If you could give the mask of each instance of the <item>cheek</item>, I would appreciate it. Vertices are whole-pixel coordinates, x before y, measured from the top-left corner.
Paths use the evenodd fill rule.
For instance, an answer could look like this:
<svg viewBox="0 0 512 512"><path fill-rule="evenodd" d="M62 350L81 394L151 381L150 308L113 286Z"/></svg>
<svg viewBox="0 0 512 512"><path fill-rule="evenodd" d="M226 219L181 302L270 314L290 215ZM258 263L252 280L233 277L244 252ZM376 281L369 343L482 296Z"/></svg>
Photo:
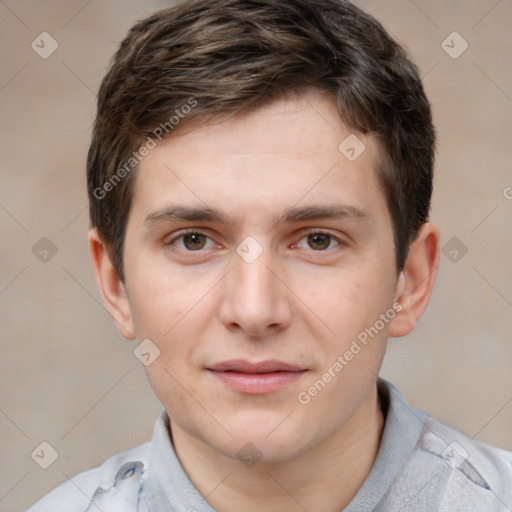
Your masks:
<svg viewBox="0 0 512 512"><path fill-rule="evenodd" d="M197 409L197 402L190 398L195 395L197 391L194 384L194 379L187 379L185 375L177 373L176 370L160 358L151 365L145 368L147 377L153 391L171 417L180 424L188 421L188 418L200 417L201 411Z"/></svg>
<svg viewBox="0 0 512 512"><path fill-rule="evenodd" d="M356 272L343 269L331 269L327 272L321 272L314 276L308 275L299 276L294 288L301 291L297 294L307 308L318 318L322 320L331 331L338 337L344 333L350 332L366 318L366 314L371 312L373 306L372 302L376 300L377 289L372 290L368 282Z"/></svg>
<svg viewBox="0 0 512 512"><path fill-rule="evenodd" d="M145 368L148 380L153 391L173 421L191 435L200 439L204 437L206 432L211 432L220 437L225 442L232 440L224 434L224 430L219 428L221 415L218 413L226 406L222 402L221 398L211 394L209 388L205 386L201 376L191 361L191 354L194 348L194 344L184 345L179 338L166 340L160 357L151 365ZM173 341L178 343L171 345Z"/></svg>
<svg viewBox="0 0 512 512"><path fill-rule="evenodd" d="M349 349L355 340L362 341L364 349L353 358L358 362L350 366L368 365L381 360L386 343L388 328L393 316L388 314L382 322L381 316L392 310L394 291L391 278L388 283L378 278L380 269L367 266L358 272L339 269L324 278L316 280L303 277L299 287L303 290L304 304L331 332L322 339L323 349L332 363L337 356ZM320 282L324 286L317 286Z"/></svg>
<svg viewBox="0 0 512 512"><path fill-rule="evenodd" d="M131 280L134 284L133 288L129 287L130 306L138 339L153 336L157 339L165 339L170 336L181 321L194 311L204 294L204 290L209 289L204 277L188 277L185 273L162 267L149 258L148 261L138 263L137 268L133 268L130 274Z"/></svg>

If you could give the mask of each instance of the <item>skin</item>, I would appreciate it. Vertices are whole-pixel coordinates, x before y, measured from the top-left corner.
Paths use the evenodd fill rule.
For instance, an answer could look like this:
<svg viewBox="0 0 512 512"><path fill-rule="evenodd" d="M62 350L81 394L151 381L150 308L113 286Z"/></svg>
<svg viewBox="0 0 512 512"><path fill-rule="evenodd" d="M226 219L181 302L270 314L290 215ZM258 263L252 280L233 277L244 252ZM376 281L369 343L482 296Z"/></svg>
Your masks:
<svg viewBox="0 0 512 512"><path fill-rule="evenodd" d="M367 149L352 163L337 148L352 131L345 126L330 96L312 89L214 123L192 125L157 146L139 165L126 234L124 254L125 282L120 282L97 230L91 230L89 237L93 265L104 302L122 334L129 339L150 339L160 349L160 356L146 369L150 384L171 418L171 434L175 450L190 479L215 510L338 511L347 506L368 475L377 454L384 423L375 384L389 338L409 334L426 307L433 286L439 255L439 235L434 225L426 223L411 246L403 273L397 276L391 218L375 172L380 150L372 136L357 135ZM273 393L252 394L231 390L206 368L230 358L252 361L279 360L305 369L298 378ZM297 398L299 393L309 389L350 346L357 336L396 304L402 306L393 319L304 406ZM162 214L167 209L175 206L216 210L224 219L189 220ZM293 208L327 208L344 204L344 215L330 217L324 212L317 218L282 218ZM254 237L263 253L249 264L235 251L248 236ZM248 468L236 453L248 443L262 460ZM183 237L185 229L201 235Z"/></svg>

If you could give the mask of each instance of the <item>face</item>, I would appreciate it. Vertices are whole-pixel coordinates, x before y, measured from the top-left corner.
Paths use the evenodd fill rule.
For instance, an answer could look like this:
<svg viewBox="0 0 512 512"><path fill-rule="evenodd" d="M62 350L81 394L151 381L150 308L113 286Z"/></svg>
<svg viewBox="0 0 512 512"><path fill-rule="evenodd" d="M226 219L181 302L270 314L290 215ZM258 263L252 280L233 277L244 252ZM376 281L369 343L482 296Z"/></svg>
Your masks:
<svg viewBox="0 0 512 512"><path fill-rule="evenodd" d="M318 444L346 425L362 406L375 386L396 304L397 286L392 224L376 172L379 150L373 138L356 135L366 147L360 156L339 145L352 133L343 123L331 98L311 90L305 94L276 101L262 108L215 123L194 127L159 144L140 162L135 183L133 202L127 225L124 255L125 281L131 328L139 341L149 339L161 353L146 369L150 383L171 418L172 425L222 454L232 457L249 441L269 460L286 460Z"/></svg>

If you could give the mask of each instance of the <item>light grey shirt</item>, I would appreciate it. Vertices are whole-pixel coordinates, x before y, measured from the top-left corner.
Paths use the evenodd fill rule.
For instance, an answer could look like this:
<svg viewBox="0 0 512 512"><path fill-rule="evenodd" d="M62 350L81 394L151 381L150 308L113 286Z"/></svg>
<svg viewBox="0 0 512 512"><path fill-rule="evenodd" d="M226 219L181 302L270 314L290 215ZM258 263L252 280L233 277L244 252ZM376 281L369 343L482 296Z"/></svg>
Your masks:
<svg viewBox="0 0 512 512"><path fill-rule="evenodd" d="M386 420L381 445L376 459L371 471L351 503L342 512L464 512L468 511L489 512L512 512L512 453L480 443L440 423L422 411L413 409L407 404L402 394L391 384L379 379L379 395ZM215 512L199 493L184 471L174 451L169 434L169 418L164 411L156 421L152 441L113 456L101 466L79 474L55 489L30 508L28 512L165 512Z"/></svg>

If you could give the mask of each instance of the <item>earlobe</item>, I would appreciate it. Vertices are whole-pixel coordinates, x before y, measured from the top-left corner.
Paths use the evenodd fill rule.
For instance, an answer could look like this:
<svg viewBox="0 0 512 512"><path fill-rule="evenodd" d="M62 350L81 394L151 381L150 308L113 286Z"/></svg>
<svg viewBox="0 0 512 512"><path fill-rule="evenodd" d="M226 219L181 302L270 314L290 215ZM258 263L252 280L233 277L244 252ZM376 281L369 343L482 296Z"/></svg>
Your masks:
<svg viewBox="0 0 512 512"><path fill-rule="evenodd" d="M410 333L425 310L432 293L439 262L439 233L437 227L431 223L426 223L420 228L417 238L411 243L404 268L398 279L396 297L396 301L401 305L401 309L390 324L389 337L400 337Z"/></svg>
<svg viewBox="0 0 512 512"><path fill-rule="evenodd" d="M132 317L128 298L125 287L118 275L111 262L107 248L96 229L91 229L88 236L91 261L97 282L105 307L113 319L121 335L128 339L135 339L135 335Z"/></svg>

